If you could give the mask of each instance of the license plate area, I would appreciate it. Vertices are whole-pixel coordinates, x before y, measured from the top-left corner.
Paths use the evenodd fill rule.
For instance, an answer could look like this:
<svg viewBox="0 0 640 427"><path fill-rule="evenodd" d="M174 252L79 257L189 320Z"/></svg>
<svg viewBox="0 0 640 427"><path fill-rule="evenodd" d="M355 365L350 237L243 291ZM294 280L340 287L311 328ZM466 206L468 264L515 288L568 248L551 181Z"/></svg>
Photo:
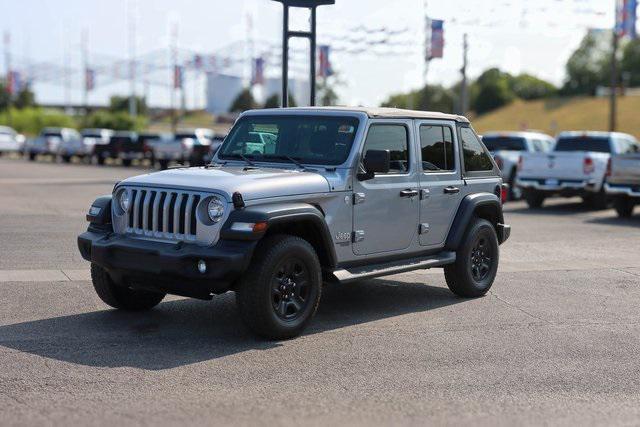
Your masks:
<svg viewBox="0 0 640 427"><path fill-rule="evenodd" d="M545 181L545 185L553 186L557 186L559 183L558 179L546 179Z"/></svg>

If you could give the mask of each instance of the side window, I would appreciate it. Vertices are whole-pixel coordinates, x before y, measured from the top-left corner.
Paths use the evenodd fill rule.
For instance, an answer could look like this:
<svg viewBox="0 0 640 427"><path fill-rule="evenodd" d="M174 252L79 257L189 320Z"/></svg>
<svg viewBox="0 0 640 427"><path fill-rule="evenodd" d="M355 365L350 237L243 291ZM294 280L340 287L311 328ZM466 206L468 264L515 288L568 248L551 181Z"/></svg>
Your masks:
<svg viewBox="0 0 640 427"><path fill-rule="evenodd" d="M424 172L441 171L451 171L455 170L455 166L453 144L453 136L452 129L447 126L440 126L420 125L420 139L422 162L422 168Z"/></svg>
<svg viewBox="0 0 640 427"><path fill-rule="evenodd" d="M530 140L530 142L532 146L534 152L543 152L545 151L544 147L544 143L540 140L536 139L534 140Z"/></svg>
<svg viewBox="0 0 640 427"><path fill-rule="evenodd" d="M493 164L490 159L490 158L479 139L476 136L470 127L461 127L460 130L465 170L469 172L482 171L489 171L493 169Z"/></svg>
<svg viewBox="0 0 640 427"><path fill-rule="evenodd" d="M407 129L404 125L386 124L373 124L369 129L364 150L364 155L369 150L390 150L390 167L389 174L400 173L406 173L409 169L409 150Z"/></svg>

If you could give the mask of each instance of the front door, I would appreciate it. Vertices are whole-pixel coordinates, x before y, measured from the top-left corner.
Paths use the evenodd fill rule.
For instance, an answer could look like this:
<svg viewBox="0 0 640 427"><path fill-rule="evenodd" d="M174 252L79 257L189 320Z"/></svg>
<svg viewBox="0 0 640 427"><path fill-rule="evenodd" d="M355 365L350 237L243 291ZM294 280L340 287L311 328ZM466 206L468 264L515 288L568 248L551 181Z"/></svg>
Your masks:
<svg viewBox="0 0 640 427"><path fill-rule="evenodd" d="M416 122L416 131L420 146L420 173L419 177L421 197L420 204L420 214L419 239L420 245L432 247L439 247L443 246L461 200L463 185L459 157L455 123L448 121L436 121L426 120Z"/></svg>
<svg viewBox="0 0 640 427"><path fill-rule="evenodd" d="M391 163L389 173L377 174L372 180L360 181L354 178L353 222L354 226L353 245L354 253L360 255L400 251L409 247L416 237L419 207L418 172L412 147L413 133L411 120L386 120L370 122L361 157L361 160L369 149L390 151Z"/></svg>

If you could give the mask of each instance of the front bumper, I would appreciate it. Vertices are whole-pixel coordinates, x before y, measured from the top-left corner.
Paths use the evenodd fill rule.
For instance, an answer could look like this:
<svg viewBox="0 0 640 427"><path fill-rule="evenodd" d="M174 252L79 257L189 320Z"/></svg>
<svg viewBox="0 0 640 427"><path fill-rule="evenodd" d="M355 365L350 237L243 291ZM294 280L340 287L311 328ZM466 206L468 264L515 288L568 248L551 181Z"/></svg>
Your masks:
<svg viewBox="0 0 640 427"><path fill-rule="evenodd" d="M241 241L221 240L215 245L206 247L178 242L171 243L143 240L107 232L92 230L78 236L78 246L83 258L106 269L115 281L121 283L134 283L144 288L150 288L173 294L204 299L209 299L211 295L226 292L248 267L256 241ZM201 259L208 266L204 273L198 272L198 263Z"/></svg>
<svg viewBox="0 0 640 427"><path fill-rule="evenodd" d="M640 185L631 185L617 184L613 184L605 183L605 189L606 193L612 195L621 195L630 197L635 198L640 198Z"/></svg>

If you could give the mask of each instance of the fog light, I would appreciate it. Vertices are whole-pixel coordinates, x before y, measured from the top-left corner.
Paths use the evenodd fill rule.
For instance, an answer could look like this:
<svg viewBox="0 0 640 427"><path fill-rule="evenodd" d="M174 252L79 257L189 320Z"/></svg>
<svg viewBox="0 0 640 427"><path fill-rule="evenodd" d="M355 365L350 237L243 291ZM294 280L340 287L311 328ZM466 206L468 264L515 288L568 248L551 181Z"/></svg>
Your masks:
<svg viewBox="0 0 640 427"><path fill-rule="evenodd" d="M202 274L206 273L207 267L206 262L203 260L199 260L197 264L198 271Z"/></svg>

